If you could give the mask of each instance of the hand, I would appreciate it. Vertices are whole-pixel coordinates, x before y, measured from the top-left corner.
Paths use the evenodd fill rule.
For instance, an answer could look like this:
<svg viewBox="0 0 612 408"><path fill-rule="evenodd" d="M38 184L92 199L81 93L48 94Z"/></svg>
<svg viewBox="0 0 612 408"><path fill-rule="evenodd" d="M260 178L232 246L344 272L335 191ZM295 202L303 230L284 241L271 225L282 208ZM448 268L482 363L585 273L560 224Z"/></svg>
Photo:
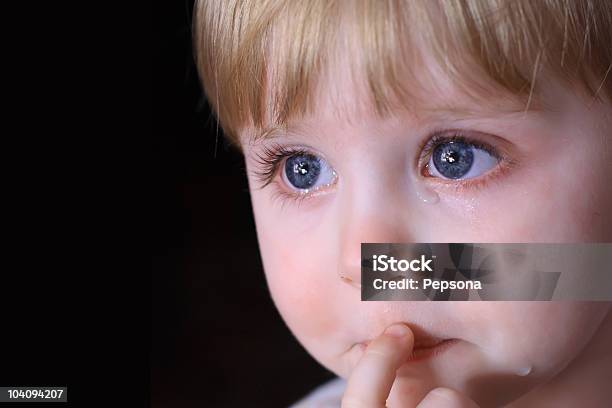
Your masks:
<svg viewBox="0 0 612 408"><path fill-rule="evenodd" d="M342 408L384 408L396 376L396 371L411 355L414 343L414 335L408 326L404 324L394 324L386 329L385 332L371 342L350 375L342 401ZM474 401L454 390L440 387L430 391L416 408L479 408Z"/></svg>

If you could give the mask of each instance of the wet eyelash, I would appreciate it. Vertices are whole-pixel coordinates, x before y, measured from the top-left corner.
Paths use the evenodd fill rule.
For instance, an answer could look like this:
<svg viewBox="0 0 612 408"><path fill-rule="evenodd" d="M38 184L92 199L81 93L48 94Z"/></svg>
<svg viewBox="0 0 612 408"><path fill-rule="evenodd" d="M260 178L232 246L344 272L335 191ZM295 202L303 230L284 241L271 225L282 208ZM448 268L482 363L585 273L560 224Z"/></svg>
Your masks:
<svg viewBox="0 0 612 408"><path fill-rule="evenodd" d="M418 147L421 153L419 161L422 162L424 158L429 159L437 147L442 144L452 142L461 142L474 147L484 150L492 156L500 160L503 159L502 155L496 149L489 145L473 138L466 136L459 131L448 131L444 132L439 132L434 134Z"/></svg>
<svg viewBox="0 0 612 408"><path fill-rule="evenodd" d="M518 163L514 160L502 149L495 148L489 144L481 141L474 137L466 135L463 130L447 130L436 132L418 146L421 152L417 160L417 167L421 176L432 177L426 175L424 171L429 171L429 161L435 149L442 144L452 142L461 142L485 151L498 160L498 164L495 169L489 172L485 175L479 176L472 179L460 180L439 180L438 182L453 188L456 192L460 192L464 190L477 189L483 187L499 176L515 166Z"/></svg>
<svg viewBox="0 0 612 408"><path fill-rule="evenodd" d="M293 156L305 154L310 154L310 152L302 148L287 147L279 144L273 144L263 148L261 153L256 153L255 161L258 165L256 169L253 172L255 177L261 185L260 188L264 188L272 182L282 161L287 158Z"/></svg>
<svg viewBox="0 0 612 408"><path fill-rule="evenodd" d="M299 208L303 201L308 198L308 194L294 193L287 192L279 187L272 190L272 201L281 203L280 204L281 211L285 205L290 202L296 205L296 208Z"/></svg>

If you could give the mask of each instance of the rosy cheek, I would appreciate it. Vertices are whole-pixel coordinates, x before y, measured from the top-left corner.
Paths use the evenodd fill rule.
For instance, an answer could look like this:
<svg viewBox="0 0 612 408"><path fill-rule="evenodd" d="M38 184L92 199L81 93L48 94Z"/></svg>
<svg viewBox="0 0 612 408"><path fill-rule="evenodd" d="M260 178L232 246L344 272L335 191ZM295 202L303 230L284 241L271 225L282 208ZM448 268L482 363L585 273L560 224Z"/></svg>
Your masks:
<svg viewBox="0 0 612 408"><path fill-rule="evenodd" d="M268 249L274 248L274 251L265 251L261 254L265 258L266 274L273 299L281 314L296 336L312 338L323 338L333 332L337 325L332 308L329 302L334 298L331 289L333 285L328 274L335 272L321 267L325 262L318 259L311 246L309 251L295 249L294 243L288 246L279 240L277 245L270 245Z"/></svg>
<svg viewBox="0 0 612 408"><path fill-rule="evenodd" d="M488 197L479 202L478 220L475 233L477 240L481 242L549 242L580 241L589 235L589 226L580 221L591 210L583 208L563 197L561 192L552 193L544 187L540 190L526 190L522 192L518 189L508 190L502 203L497 197Z"/></svg>

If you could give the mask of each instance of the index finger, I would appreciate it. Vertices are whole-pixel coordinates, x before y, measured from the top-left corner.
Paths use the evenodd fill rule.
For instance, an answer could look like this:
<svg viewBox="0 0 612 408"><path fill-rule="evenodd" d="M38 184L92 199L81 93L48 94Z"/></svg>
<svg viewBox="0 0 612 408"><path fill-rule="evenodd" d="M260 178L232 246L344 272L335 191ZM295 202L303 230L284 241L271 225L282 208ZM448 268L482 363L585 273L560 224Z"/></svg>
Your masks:
<svg viewBox="0 0 612 408"><path fill-rule="evenodd" d="M375 408L384 407L395 378L397 369L406 361L412 352L414 341L414 335L408 326L404 324L394 324L385 330L385 332L370 343L361 359L350 375L342 401L342 408Z"/></svg>

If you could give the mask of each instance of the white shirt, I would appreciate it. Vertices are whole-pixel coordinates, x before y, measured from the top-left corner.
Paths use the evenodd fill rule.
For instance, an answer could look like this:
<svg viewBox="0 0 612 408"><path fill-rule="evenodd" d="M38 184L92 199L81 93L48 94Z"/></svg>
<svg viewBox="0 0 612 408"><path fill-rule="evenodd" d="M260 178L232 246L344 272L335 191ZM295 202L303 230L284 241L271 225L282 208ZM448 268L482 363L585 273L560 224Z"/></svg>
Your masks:
<svg viewBox="0 0 612 408"><path fill-rule="evenodd" d="M339 408L341 405L341 401L346 385L346 380L339 378L335 378L319 386L297 402L288 408Z"/></svg>

